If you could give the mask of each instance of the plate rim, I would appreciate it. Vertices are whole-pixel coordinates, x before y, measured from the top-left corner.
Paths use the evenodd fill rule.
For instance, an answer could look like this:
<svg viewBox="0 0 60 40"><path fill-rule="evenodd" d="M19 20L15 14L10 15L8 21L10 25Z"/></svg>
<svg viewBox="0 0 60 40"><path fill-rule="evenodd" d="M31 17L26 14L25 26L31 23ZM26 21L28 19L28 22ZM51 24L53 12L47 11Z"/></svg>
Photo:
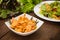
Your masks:
<svg viewBox="0 0 60 40"><path fill-rule="evenodd" d="M45 20L55 22L60 22L60 20L57 20L51 19L47 17L43 16L37 12L36 11L37 7L38 8L43 4L47 2L47 3L51 2L51 3L56 1L44 1L38 4L34 7L34 13L39 17ZM59 0L58 2L60 2Z"/></svg>

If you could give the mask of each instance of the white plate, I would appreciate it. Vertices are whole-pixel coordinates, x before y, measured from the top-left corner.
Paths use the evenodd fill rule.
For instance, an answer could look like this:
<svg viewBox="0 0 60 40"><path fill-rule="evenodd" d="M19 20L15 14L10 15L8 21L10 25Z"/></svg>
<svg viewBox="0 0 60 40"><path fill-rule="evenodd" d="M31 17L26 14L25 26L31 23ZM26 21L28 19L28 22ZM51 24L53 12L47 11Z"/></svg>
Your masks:
<svg viewBox="0 0 60 40"><path fill-rule="evenodd" d="M29 19L31 19L31 17L33 17L33 20L37 21L36 20L38 21L37 26L38 27L34 30L33 30L30 32L25 33L17 32L10 27L10 25L9 21L5 22L5 23L10 30L19 35L26 36L31 34L38 30L42 25L44 22L34 17L27 14L26 13L26 17ZM20 18L18 17L25 15L23 14L20 15L14 18L16 19Z"/></svg>
<svg viewBox="0 0 60 40"><path fill-rule="evenodd" d="M60 22L60 20L57 20L49 18L44 16L40 13L39 14L41 5L43 5L45 3L49 3L49 4L54 2L56 1L44 1L42 2L41 3L36 5L34 8L34 13L41 18L46 20L56 22ZM60 2L59 0L58 2Z"/></svg>

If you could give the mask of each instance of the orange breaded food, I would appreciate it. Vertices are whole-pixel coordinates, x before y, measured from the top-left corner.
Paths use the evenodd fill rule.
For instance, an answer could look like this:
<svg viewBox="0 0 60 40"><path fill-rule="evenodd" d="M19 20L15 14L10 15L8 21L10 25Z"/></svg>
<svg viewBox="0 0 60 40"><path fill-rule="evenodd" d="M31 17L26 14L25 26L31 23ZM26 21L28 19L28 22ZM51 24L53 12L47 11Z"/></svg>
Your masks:
<svg viewBox="0 0 60 40"><path fill-rule="evenodd" d="M12 18L11 21L11 28L18 32L24 32L22 33L26 32L29 32L36 29L36 21L28 19L24 13L24 16L20 16L18 19Z"/></svg>

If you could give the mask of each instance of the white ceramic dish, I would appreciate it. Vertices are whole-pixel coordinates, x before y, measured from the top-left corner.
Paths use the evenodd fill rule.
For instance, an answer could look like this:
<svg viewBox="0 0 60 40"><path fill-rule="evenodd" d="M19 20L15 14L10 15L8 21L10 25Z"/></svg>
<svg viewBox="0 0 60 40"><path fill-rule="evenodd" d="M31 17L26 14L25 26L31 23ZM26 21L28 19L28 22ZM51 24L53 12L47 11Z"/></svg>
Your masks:
<svg viewBox="0 0 60 40"><path fill-rule="evenodd" d="M5 22L5 23L10 30L19 35L26 36L31 34L38 30L42 25L44 22L36 18L27 14L26 13L26 17L29 19L32 17L33 17L33 20L37 20L38 21L37 26L37 28L36 29L29 32L24 33L18 32L17 32L10 27L10 25L9 21ZM14 18L18 19L19 17L25 15L23 14L20 15Z"/></svg>
<svg viewBox="0 0 60 40"><path fill-rule="evenodd" d="M34 8L34 13L41 18L46 20L56 22L60 22L60 20L57 20L46 17L39 13L40 11L41 4L42 5L45 3L49 3L49 4L54 2L56 1L44 1L42 2L41 3L36 5ZM59 0L58 2L60 2Z"/></svg>

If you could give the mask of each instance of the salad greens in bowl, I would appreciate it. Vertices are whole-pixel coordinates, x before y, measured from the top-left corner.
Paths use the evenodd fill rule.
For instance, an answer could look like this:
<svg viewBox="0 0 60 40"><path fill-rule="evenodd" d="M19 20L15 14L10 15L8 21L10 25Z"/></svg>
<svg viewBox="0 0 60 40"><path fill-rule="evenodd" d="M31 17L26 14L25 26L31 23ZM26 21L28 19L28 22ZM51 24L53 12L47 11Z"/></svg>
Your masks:
<svg viewBox="0 0 60 40"><path fill-rule="evenodd" d="M34 7L34 10L35 14L41 18L45 19L46 20L57 22L60 22L60 1L45 1L43 2L42 2Z"/></svg>

